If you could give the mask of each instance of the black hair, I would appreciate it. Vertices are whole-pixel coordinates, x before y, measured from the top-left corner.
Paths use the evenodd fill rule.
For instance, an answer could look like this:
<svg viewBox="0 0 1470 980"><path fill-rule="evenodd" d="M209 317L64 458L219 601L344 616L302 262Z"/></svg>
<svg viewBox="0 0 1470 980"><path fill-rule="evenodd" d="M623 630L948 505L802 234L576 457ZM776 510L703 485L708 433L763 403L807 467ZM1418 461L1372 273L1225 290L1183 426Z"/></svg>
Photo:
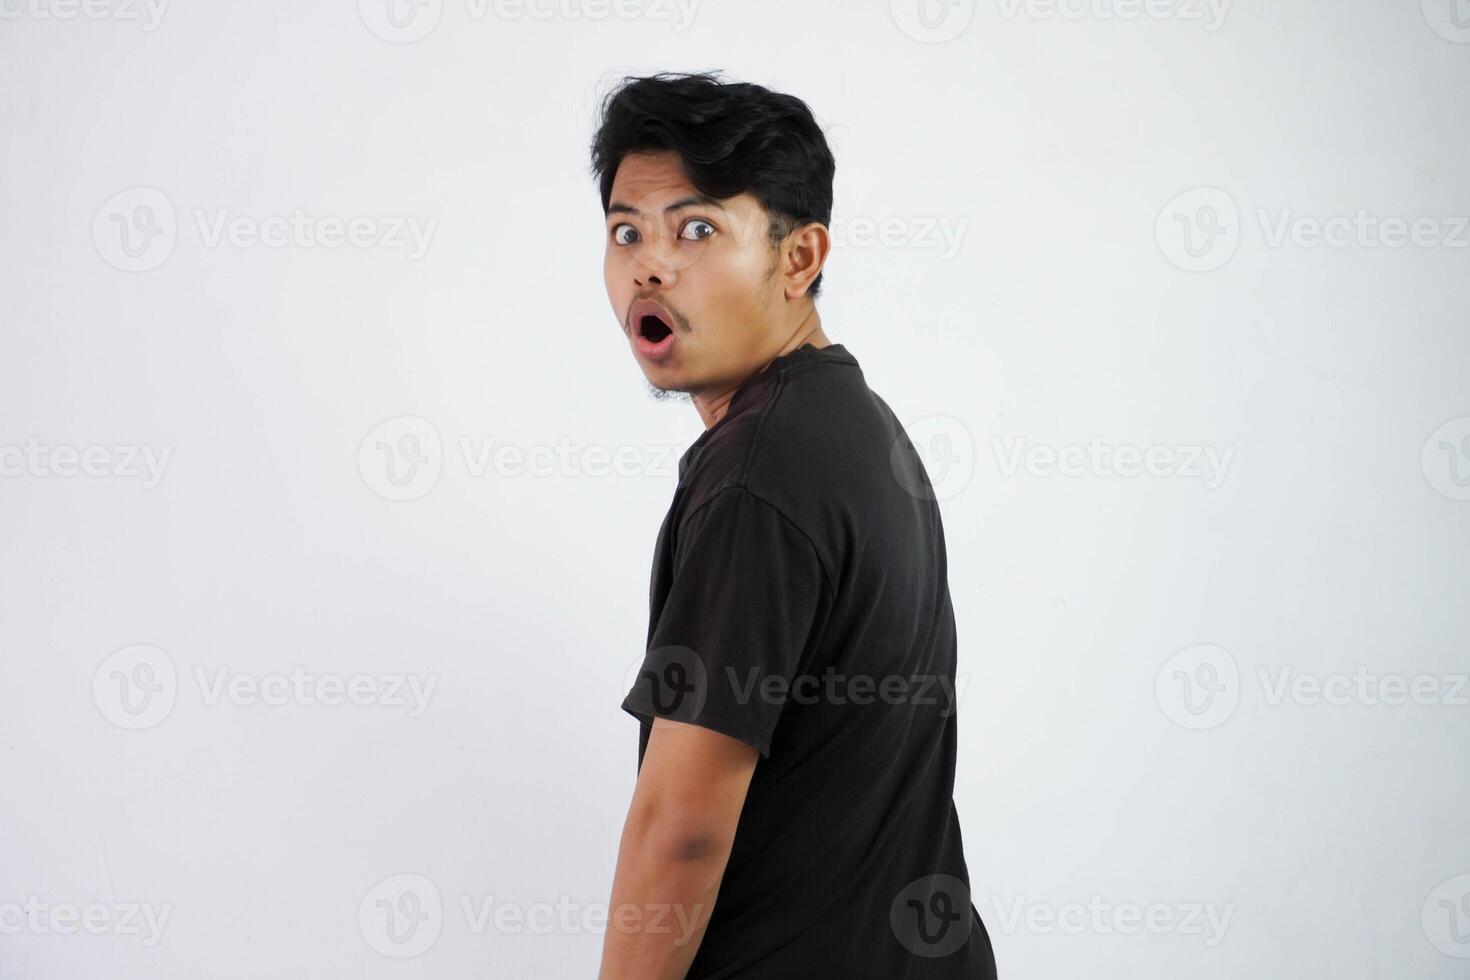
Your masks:
<svg viewBox="0 0 1470 980"><path fill-rule="evenodd" d="M617 168L627 153L673 151L679 156L686 177L699 192L721 200L749 191L773 217L769 232L773 246L800 224L815 222L830 225L835 161L823 132L805 101L755 84L720 81L717 71L698 73L662 72L642 77L628 76L602 101L600 122L591 146L592 170L599 181L602 205L606 215ZM819 273L809 287L808 296L818 296L823 273Z"/></svg>

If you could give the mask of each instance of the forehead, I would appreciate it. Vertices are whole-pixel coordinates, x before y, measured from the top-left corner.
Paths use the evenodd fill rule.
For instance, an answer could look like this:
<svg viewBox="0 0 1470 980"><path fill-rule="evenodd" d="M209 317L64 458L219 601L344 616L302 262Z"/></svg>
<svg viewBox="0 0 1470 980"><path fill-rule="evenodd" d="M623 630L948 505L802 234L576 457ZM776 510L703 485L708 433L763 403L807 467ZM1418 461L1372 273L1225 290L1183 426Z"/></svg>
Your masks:
<svg viewBox="0 0 1470 980"><path fill-rule="evenodd" d="M680 194L692 193L694 189L684 172L677 154L671 151L662 151L655 153L642 152L628 154L621 160L612 184L612 196L615 201L631 204L652 193L665 192Z"/></svg>
<svg viewBox="0 0 1470 980"><path fill-rule="evenodd" d="M629 205L641 213L651 215L662 211L675 202L687 200L700 194L684 173L678 153L666 151L628 153L620 162L611 187L609 206ZM741 214L763 210L758 198L747 191L735 196L718 200L719 206L727 211Z"/></svg>

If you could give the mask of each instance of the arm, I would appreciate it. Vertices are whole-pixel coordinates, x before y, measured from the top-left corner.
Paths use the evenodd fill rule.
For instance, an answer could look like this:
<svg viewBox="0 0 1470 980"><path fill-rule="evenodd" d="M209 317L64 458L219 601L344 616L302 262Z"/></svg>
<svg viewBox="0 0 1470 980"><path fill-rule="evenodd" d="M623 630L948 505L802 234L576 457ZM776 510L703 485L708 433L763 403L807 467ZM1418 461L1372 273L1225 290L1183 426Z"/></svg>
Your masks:
<svg viewBox="0 0 1470 980"><path fill-rule="evenodd" d="M753 747L710 729L655 717L621 839L608 915L599 980L683 980L701 941L715 902L758 755Z"/></svg>

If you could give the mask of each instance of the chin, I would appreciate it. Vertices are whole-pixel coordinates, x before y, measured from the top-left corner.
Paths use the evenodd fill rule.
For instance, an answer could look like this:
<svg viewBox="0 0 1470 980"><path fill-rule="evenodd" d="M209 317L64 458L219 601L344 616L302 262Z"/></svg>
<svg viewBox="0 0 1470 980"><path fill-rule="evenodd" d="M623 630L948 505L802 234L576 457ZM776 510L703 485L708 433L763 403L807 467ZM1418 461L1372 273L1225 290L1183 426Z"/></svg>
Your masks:
<svg viewBox="0 0 1470 980"><path fill-rule="evenodd" d="M660 366L651 366L643 365L643 374L651 387L664 391L689 391L688 385L682 377L679 372Z"/></svg>
<svg viewBox="0 0 1470 980"><path fill-rule="evenodd" d="M656 380L646 375L646 382L648 386L648 394L656 400L665 401L687 402L693 400L690 392L681 387L670 387L668 382Z"/></svg>
<svg viewBox="0 0 1470 980"><path fill-rule="evenodd" d="M693 391L694 385L686 373L670 365L664 364L652 364L639 362L646 380L650 388L669 395L677 393L687 394Z"/></svg>

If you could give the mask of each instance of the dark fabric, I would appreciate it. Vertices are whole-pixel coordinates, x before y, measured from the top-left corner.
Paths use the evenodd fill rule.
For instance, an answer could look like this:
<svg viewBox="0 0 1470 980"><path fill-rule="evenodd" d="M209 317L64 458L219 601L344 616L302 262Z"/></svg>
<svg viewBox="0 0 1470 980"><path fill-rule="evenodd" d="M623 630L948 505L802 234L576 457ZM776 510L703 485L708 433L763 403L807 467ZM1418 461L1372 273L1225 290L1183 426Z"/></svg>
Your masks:
<svg viewBox="0 0 1470 980"><path fill-rule="evenodd" d="M855 358L839 343L821 349L807 345L780 357L738 389L723 418L699 436L679 461L679 484L658 536L651 580L649 629L644 663L621 707L642 721L638 753L640 768L655 714L700 725L744 741L760 752L710 924L688 974L689 980L906 980L982 980L996 975L990 940L973 904L953 792L957 748L956 639L940 514L921 462L895 416L869 387Z"/></svg>

